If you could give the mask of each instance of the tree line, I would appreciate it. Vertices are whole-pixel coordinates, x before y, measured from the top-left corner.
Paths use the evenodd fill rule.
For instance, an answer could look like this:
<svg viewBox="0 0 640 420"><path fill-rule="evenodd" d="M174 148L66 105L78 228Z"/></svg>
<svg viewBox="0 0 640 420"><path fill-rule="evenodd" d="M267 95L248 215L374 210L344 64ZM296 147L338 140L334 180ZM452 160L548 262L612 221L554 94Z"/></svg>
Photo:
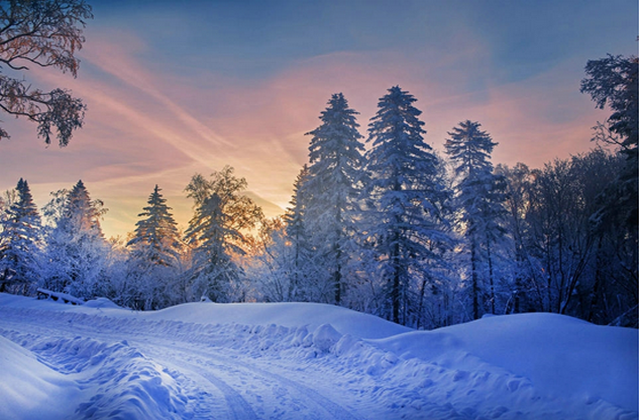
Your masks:
<svg viewBox="0 0 640 420"><path fill-rule="evenodd" d="M71 189L53 193L51 201L40 212L33 202L27 181L22 179L0 202L0 291L33 295L38 286L86 298L104 296L123 306L147 310L203 299L219 302L261 301L272 302L304 301L330 303L372 313L404 325L428 329L495 314L546 311L576 316L596 323L638 326L638 60L633 57L610 56L589 62L580 89L591 96L599 107L613 110L608 120L596 126L597 147L588 153L555 160L536 170L520 163L512 167L492 164L491 155L497 144L478 121L465 120L449 131L441 157L426 140L427 134L414 96L395 85L379 100L377 114L369 121L366 140L360 133L357 115L341 92L331 96L315 130L310 131L309 160L296 179L290 204L283 216L267 220L259 207L243 193L248 184L228 166L208 177L195 174L184 190L195 210L186 230L181 233L157 184L127 241L106 241L99 220L106 210L100 200L92 200L81 180ZM616 146L613 152L601 147L605 143Z"/></svg>

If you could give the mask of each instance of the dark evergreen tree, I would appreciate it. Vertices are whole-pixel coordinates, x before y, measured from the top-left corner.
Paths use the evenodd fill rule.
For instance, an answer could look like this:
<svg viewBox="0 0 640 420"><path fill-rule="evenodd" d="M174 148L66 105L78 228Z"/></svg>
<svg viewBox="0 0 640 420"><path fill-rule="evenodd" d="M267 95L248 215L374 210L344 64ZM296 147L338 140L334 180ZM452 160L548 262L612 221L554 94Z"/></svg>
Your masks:
<svg viewBox="0 0 640 420"><path fill-rule="evenodd" d="M540 303L537 310L541 310L569 314L599 322L608 322L637 304L637 278L631 275L630 264L637 256L637 250L627 248L629 237L623 221L610 229L594 228L592 216L600 204L596 198L616 179L616 175L624 165L624 160L597 149L587 154L575 156L570 160L559 160L546 164L542 170L534 170L530 194L531 203L526 215L526 223L530 227L527 240L529 249L528 253L535 259L537 267L533 267L532 274L538 273Z"/></svg>
<svg viewBox="0 0 640 420"><path fill-rule="evenodd" d="M396 86L388 90L388 94L381 98L378 104L379 110L369 125L369 138L372 148L367 154L367 171L370 176L365 192L365 200L370 204L366 218L366 230L369 235L369 242L374 251L377 274L382 278L385 285L385 315L395 322L409 323L409 294L416 282L420 283L419 289L423 291L430 278L434 276L434 270L443 264L442 252L452 244L443 215L443 206L448 196L448 192L440 176L440 163L429 145L424 141L423 136L426 132L423 128L424 123L418 119L421 112L412 105L416 100L412 95Z"/></svg>
<svg viewBox="0 0 640 420"><path fill-rule="evenodd" d="M581 92L590 94L597 107L601 109L608 105L613 112L605 124L600 123L595 127L596 133L595 140L618 146L619 152L627 158L627 165L616 181L605 191L600 199L601 207L594 217L595 223L617 223L622 214L631 231L637 231L638 223L638 113L638 57L607 56L607 58L588 61L585 71L589 76L581 81Z"/></svg>
<svg viewBox="0 0 640 420"><path fill-rule="evenodd" d="M26 180L20 179L16 188L17 198L15 202L9 206L5 216L2 220L2 229L0 233L0 292L6 292L24 294L34 293L34 286L38 281L37 259L40 249L42 240L40 215L31 195L30 189Z"/></svg>
<svg viewBox="0 0 640 420"><path fill-rule="evenodd" d="M618 268L613 270L617 277L622 274L621 284L635 296L635 306L627 310L625 316L619 316L618 325L638 326L638 301L637 297L638 279L638 217L639 213L638 178L639 161L638 156L638 119L639 115L638 78L639 58L608 55L606 58L588 61L585 70L587 77L581 81L581 92L588 93L596 103L596 107L602 109L607 105L613 112L604 124L600 123L595 127L596 133L595 140L616 145L620 154L625 157L626 164L617 177L598 197L599 206L592 216L591 221L600 238L599 241L612 242L615 250L613 261L617 262Z"/></svg>
<svg viewBox="0 0 640 420"><path fill-rule="evenodd" d="M342 93L333 94L325 111L319 117L323 124L307 134L312 136L309 152L309 172L303 187L307 202L306 220L313 247L324 263L333 289L333 295L329 299L338 305L342 299L347 267L353 244L353 226L361 182L364 145L360 140L363 136L356 130L359 126L356 121L357 112L350 108Z"/></svg>
<svg viewBox="0 0 640 420"><path fill-rule="evenodd" d="M504 190L506 186L503 177L494 174L490 159L493 148L497 145L485 131L481 131L479 123L466 120L447 134L451 137L445 141L445 151L454 163L457 182L455 187L459 207L458 225L462 233L466 238L469 247L471 267L470 271L471 277L473 319L480 318L480 298L483 291L480 275L480 262L484 260L488 263L489 301L491 312L495 312L495 282L493 274L493 263L492 252L495 244L504 234L504 229L500 224L500 218L506 213L503 204L505 199Z"/></svg>
<svg viewBox="0 0 640 420"><path fill-rule="evenodd" d="M601 126L596 127L600 136L595 138L619 145L626 156L637 164L635 169L637 177L638 148L638 119L639 115L638 100L638 57L609 56L606 58L588 61L585 70L588 77L581 81L581 92L588 93L596 103L596 107L602 109L607 105L613 111L604 127L607 131L619 137L613 137L600 130Z"/></svg>

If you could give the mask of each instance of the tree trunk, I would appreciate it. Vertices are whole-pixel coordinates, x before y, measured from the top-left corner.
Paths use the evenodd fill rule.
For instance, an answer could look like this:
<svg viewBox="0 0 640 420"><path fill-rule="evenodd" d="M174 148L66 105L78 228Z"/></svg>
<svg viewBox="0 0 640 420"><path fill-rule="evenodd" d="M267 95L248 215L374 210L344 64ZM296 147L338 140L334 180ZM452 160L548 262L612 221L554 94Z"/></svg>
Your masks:
<svg viewBox="0 0 640 420"><path fill-rule="evenodd" d="M339 305L341 301L341 285L342 281L341 277L341 266L338 261L337 264L336 270L334 273L334 285L335 301L336 305ZM338 247L337 254L337 260L339 261L341 255L341 251Z"/></svg>
<svg viewBox="0 0 640 420"><path fill-rule="evenodd" d="M298 288L299 282L300 265L299 260L300 259L299 250L300 245L299 244L300 239L299 234L296 230L295 242L294 243L295 248L294 263L294 271L293 275L290 280L288 293L289 295L289 301L295 300L294 297Z"/></svg>
<svg viewBox="0 0 640 420"><path fill-rule="evenodd" d="M393 279L391 296L392 300L392 320L396 323L400 323L399 317L400 303L400 277L399 254L399 245L397 235L396 236L392 257L393 271Z"/></svg>
<svg viewBox="0 0 640 420"><path fill-rule="evenodd" d="M341 265L342 251L340 243L342 231L341 228L342 221L340 215L340 211L336 216L336 224L337 222L336 231L336 243L334 244L335 266L335 270L333 274L335 304L339 305L341 301L341 284L342 280Z"/></svg>
<svg viewBox="0 0 640 420"><path fill-rule="evenodd" d="M487 253L489 273L490 288L491 310L491 314L495 314L495 293L493 273L493 269L491 253L491 242L489 238L487 238Z"/></svg>
<svg viewBox="0 0 640 420"><path fill-rule="evenodd" d="M479 290L477 270L477 266L476 243L475 238L472 237L471 242L471 254L472 276L473 314L473 319L479 319Z"/></svg>
<svg viewBox="0 0 640 420"><path fill-rule="evenodd" d="M422 280L422 283L420 289L420 293L418 311L417 316L416 329L420 329L421 327L422 314L424 297L425 290L427 282L427 276L426 273Z"/></svg>
<svg viewBox="0 0 640 420"><path fill-rule="evenodd" d="M592 292L591 301L589 307L589 311L587 321L593 322L593 320L595 309L598 303L598 299L600 291L601 275L602 275L601 270L602 261L601 257L602 247L602 234L600 234L596 254L596 266L594 284Z"/></svg>

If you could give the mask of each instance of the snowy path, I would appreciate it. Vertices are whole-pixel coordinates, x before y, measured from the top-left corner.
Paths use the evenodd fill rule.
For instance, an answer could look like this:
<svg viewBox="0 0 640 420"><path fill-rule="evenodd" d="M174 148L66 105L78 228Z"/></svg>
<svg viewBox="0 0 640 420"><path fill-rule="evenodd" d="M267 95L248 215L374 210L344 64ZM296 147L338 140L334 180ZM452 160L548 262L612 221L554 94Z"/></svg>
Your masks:
<svg viewBox="0 0 640 420"><path fill-rule="evenodd" d="M258 418L251 407L238 391L230 386L223 380L216 376L212 372L212 366L205 364L198 365L181 362L176 366L176 359L173 359L173 363L168 363L178 369L182 374L186 374L191 378L201 378L208 382L219 390L226 403L226 408L228 411L228 418L233 419L246 419L250 420ZM209 402L208 409L199 406L198 412L202 413L201 417L204 419L210 418L212 412L221 415L215 405ZM209 388L208 384L199 383L205 389ZM205 393L203 394L212 396L216 393Z"/></svg>
<svg viewBox="0 0 640 420"><path fill-rule="evenodd" d="M639 418L637 411L614 405L597 396L571 398L555 395L535 387L531 380L480 359L464 350L452 334L411 332L377 340L367 340L338 332L327 324L308 328L299 325L241 324L222 319L221 324L189 322L195 307L182 308L184 315L137 313L120 309L103 311L99 308L70 308L36 302L22 307L0 306L0 336L10 340L32 353L57 376L48 381L67 390L65 415L51 416L51 420L64 418L279 419L332 419L345 420L368 419L608 419L631 420ZM13 417L43 419L40 414ZM0 418L9 417L0 408ZM382 322L372 318L371 325Z"/></svg>
<svg viewBox="0 0 640 420"><path fill-rule="evenodd" d="M81 358L94 357L81 349L88 339L92 340L90 346L95 350L104 348L116 343L124 344L132 350L167 370L187 393L192 407L187 407L181 415L193 418L226 418L230 419L291 418L354 420L362 418L322 394L338 394L324 386L333 387L334 381L304 373L307 382L316 384L317 390L283 375L300 376L302 372L271 365L267 361L245 356L236 350L204 346L198 342L204 338L195 334L186 334L197 342L165 339L161 332L167 323L162 321L112 322L104 317L55 313L46 316L38 311L3 312L0 307L0 334L34 351L45 364L58 371L68 373L83 362L70 360L68 354L61 360L62 354L75 347ZM185 329L192 332L202 327L195 324L184 324ZM111 330L104 327L110 323L114 326ZM146 329L147 334L141 334L141 329Z"/></svg>
<svg viewBox="0 0 640 420"><path fill-rule="evenodd" d="M256 418L256 415L250 407L248 401L254 406L260 406L267 400L278 401L280 406L288 411L293 411L298 416L306 418L330 418L338 420L354 420L358 418L344 408L310 388L295 381L259 367L252 363L237 357L233 359L221 356L218 352L211 351L207 352L191 349L180 348L177 352L177 346L165 347L166 354L170 354L170 361L166 363L178 364L178 368L183 367L197 369L192 371L208 380L222 391L230 407L237 406L243 411L240 415L233 414L232 418L245 419ZM260 418L276 418L280 416L276 407L271 414L259 409ZM246 389L244 398L233 389ZM224 380L210 373L214 371L224 375ZM183 362L177 360L191 360L194 364Z"/></svg>

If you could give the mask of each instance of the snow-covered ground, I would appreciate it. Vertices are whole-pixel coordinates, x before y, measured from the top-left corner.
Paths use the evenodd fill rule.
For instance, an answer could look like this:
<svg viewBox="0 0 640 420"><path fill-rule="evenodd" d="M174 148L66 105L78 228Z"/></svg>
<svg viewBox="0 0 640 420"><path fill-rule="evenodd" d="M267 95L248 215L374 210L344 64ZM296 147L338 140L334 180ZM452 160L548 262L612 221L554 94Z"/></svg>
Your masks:
<svg viewBox="0 0 640 420"><path fill-rule="evenodd" d="M638 419L638 330L597 326L565 316L549 314L527 314L486 317L481 320L429 332L415 331L371 316L328 305L293 303L271 304L234 304L190 303L154 312L132 312L101 298L79 307L0 293L0 419L122 418L127 419L374 419Z"/></svg>

